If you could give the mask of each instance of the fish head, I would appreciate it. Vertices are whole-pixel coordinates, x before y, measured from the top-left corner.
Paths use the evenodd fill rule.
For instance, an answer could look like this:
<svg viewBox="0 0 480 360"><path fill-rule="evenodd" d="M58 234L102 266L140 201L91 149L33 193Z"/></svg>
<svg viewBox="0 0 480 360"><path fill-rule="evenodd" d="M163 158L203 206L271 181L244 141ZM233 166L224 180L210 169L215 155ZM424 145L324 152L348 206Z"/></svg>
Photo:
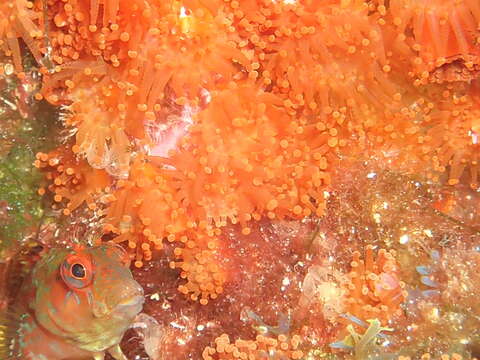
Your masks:
<svg viewBox="0 0 480 360"><path fill-rule="evenodd" d="M53 249L36 265L32 274L32 282L35 294L29 305L33 312L38 323L50 332L83 349L94 351L101 351L119 342L124 333L138 313L142 310L144 295L142 287L135 281L129 268L130 262L128 256L119 245L104 244L99 246L91 247L78 246L73 249Z"/></svg>

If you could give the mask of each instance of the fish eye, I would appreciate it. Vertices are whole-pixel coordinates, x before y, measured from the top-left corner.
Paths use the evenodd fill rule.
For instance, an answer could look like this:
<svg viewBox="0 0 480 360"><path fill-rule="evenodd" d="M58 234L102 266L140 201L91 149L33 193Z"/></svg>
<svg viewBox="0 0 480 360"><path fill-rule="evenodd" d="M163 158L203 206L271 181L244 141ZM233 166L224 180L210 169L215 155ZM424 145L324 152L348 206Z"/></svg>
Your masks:
<svg viewBox="0 0 480 360"><path fill-rule="evenodd" d="M80 252L68 254L60 268L60 274L63 280L67 286L73 290L81 290L86 288L92 283L93 279L93 266L92 262L90 258L87 254Z"/></svg>
<svg viewBox="0 0 480 360"><path fill-rule="evenodd" d="M79 263L74 263L71 268L71 272L74 277L78 279L84 279L86 275L86 271L85 266Z"/></svg>

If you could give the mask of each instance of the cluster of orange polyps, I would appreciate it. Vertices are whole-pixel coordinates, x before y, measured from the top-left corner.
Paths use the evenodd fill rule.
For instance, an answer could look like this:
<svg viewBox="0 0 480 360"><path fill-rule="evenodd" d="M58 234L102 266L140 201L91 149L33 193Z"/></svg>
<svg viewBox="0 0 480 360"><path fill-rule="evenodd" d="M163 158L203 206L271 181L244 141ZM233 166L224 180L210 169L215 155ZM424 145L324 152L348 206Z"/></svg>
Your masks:
<svg viewBox="0 0 480 360"><path fill-rule="evenodd" d="M351 270L347 276L345 308L347 312L358 318L365 320L370 319L379 319L384 326L393 318L401 315L400 304L406 300L407 296L405 285L400 279L400 273L399 265L396 260L394 251L379 250L375 259L372 245L367 245L363 260L359 251L353 252L353 259L351 263Z"/></svg>
<svg viewBox="0 0 480 360"><path fill-rule="evenodd" d="M395 257L395 251L382 249L375 251L372 245L367 245L363 255L358 251L354 251L347 272L335 269L330 262L311 266L302 284L302 294L299 301L299 307L312 315L307 321L305 331L316 330L320 321L331 324L335 328L334 333L337 338L341 337L346 331L346 325L354 325L359 332L364 333L368 320L378 319L384 327L403 317L401 306L407 298L407 293L404 282L400 279L400 266Z"/></svg>
<svg viewBox="0 0 480 360"><path fill-rule="evenodd" d="M303 358L304 353L297 348L300 344L300 338L294 335L291 339L285 335L280 335L276 338L269 337L261 335L257 336L255 341L251 340L243 340L239 339L231 344L228 334L223 334L215 339L215 346L205 348L202 354L203 360L238 359L258 360L263 359L290 359L294 360Z"/></svg>
<svg viewBox="0 0 480 360"><path fill-rule="evenodd" d="M47 188L59 200L67 199L66 214L85 201L92 207L92 190L109 182L103 170L109 173L114 184L108 189L106 230L118 235L117 242L126 241L135 254L137 267L150 258L165 238L185 246L184 236L196 243L204 235L214 237L227 222L240 223L247 234L250 220L262 218L299 218L324 212L323 190L330 182L329 168L338 154L362 155L367 148L392 157L391 164L437 179L448 172L449 184L457 184L468 167L472 186L478 186L478 51L479 8L475 1L440 0L344 1L198 0L170 1L21 0L0 5L0 47L12 58L19 75L22 69L19 39L23 39L40 66L44 84L37 98L69 108L64 124L74 130L74 145L65 157L77 161L76 166L50 172L53 184ZM148 155L158 137L145 130L156 126L159 134L171 108L191 121L190 135L177 143L167 159ZM197 276L198 266L179 265L189 280ZM192 282L181 290L203 299ZM84 184L85 191L68 178L76 175L89 180L71 179ZM195 250L203 258L204 245L191 247L193 259ZM46 168L45 155L40 153L39 164Z"/></svg>
<svg viewBox="0 0 480 360"><path fill-rule="evenodd" d="M47 188L40 187L38 191L40 195L44 195L47 190L53 195L53 209L63 209L63 214L68 215L80 205L85 202L88 207L92 210L96 210L98 199L105 195L111 182L111 180L106 172L102 170L91 169L89 165L83 160L78 160L65 146L49 153L37 153L34 165L38 168L45 172L45 177L48 182Z"/></svg>

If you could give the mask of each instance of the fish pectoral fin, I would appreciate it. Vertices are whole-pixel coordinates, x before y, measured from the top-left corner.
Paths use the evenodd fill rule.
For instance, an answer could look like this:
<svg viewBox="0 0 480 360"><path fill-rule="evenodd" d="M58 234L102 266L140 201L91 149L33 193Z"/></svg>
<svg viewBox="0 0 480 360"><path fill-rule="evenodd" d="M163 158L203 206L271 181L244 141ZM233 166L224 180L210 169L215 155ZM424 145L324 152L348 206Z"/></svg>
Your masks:
<svg viewBox="0 0 480 360"><path fill-rule="evenodd" d="M110 355L116 360L128 360L126 356L124 355L122 350L121 349L119 344L117 344L107 350Z"/></svg>
<svg viewBox="0 0 480 360"><path fill-rule="evenodd" d="M93 359L96 360L104 360L105 354L104 352L98 352L93 354Z"/></svg>

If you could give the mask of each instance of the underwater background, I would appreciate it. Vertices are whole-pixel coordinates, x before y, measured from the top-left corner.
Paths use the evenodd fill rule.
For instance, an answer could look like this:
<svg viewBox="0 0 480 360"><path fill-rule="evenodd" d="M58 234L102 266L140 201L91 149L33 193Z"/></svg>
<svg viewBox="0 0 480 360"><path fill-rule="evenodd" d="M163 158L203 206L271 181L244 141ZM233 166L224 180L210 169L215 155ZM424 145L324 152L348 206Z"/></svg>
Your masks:
<svg viewBox="0 0 480 360"><path fill-rule="evenodd" d="M66 278L47 254L67 250L77 255L109 245L117 249L106 255L126 264L132 272L113 277L95 256L93 278L109 289L127 288L135 280L143 289L143 311L129 323L118 352L111 351L105 358L146 360L219 359L423 359L455 360L480 358L480 1L474 0L5 0L0 2L0 355L8 359L37 359L13 351L24 339L24 317L16 315L19 306L28 306L32 322L42 327L40 305L61 304L58 291L32 305L24 291L33 272L37 299L42 296L42 265L53 267L53 279ZM67 282L57 285L82 306L82 288ZM100 328L95 319L84 316L82 327ZM54 360L80 358L67 352ZM64 314L66 323L83 312ZM107 295L114 300L119 296L116 290Z"/></svg>

